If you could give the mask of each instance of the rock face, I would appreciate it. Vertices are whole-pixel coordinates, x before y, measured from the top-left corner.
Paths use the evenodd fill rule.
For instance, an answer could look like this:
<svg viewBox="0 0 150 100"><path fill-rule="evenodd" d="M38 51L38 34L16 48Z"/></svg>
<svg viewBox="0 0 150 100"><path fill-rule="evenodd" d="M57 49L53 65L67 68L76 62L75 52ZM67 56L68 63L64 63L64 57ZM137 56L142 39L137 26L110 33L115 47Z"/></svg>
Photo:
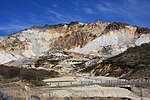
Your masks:
<svg viewBox="0 0 150 100"><path fill-rule="evenodd" d="M146 43L150 42L150 31L149 29L141 28L122 23L111 22L97 22L88 24L84 24L79 22L72 22L69 24L47 25L34 27L20 31L20 32L12 34L8 36L2 37L0 37L0 64L3 64L9 62L13 60L17 60L21 58L28 58L38 56L40 56L46 52L50 52L55 49L56 50L66 50L64 51L69 52L73 53L74 52L81 55L95 54L104 57L108 57L113 56L125 51L127 48Z"/></svg>

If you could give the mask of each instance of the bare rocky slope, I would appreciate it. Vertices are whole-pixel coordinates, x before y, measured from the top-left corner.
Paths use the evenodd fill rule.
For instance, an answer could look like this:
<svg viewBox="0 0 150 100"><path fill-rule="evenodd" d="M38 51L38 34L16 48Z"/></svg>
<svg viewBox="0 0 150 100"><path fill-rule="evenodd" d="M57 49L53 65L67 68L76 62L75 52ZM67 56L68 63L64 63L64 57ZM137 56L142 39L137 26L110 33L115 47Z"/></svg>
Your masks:
<svg viewBox="0 0 150 100"><path fill-rule="evenodd" d="M47 25L43 26L37 26L27 29L21 31L17 33L12 34L8 36L2 37L0 39L0 63L2 67L8 70L7 72L12 70L10 66L14 66L14 68L21 67L29 68L39 70L43 69L49 72L56 72L58 76L69 75L86 74L91 75L95 75L114 76L119 77L130 72L132 68L126 69L129 67L123 68L120 66L114 67L109 63L107 63L107 66L102 66L103 60L117 55L124 52L129 48L139 46L142 44L150 42L150 29L142 28L134 26L129 25L124 23L110 22L97 22L88 24L84 24L79 22L72 22L69 24ZM143 52L138 54L145 54L149 51L143 50L146 47L141 47ZM142 62L144 60L143 58L139 60ZM136 50L130 53L135 53L137 49ZM1 69L1 74L4 71ZM146 55L145 58L150 56ZM126 65L127 63L130 61L126 61ZM111 74L115 72L117 74ZM130 59L131 57L126 56ZM149 57L148 59L147 63L149 61ZM136 64L132 66L137 66Z"/></svg>
<svg viewBox="0 0 150 100"><path fill-rule="evenodd" d="M101 63L96 66L92 66L94 67L90 70L90 68L88 67L82 71L84 72L88 72L93 74L97 76L110 76L124 78L132 78L130 79L137 78L135 79L144 78L150 78L150 47L150 43L146 44L142 44L141 46L137 46L135 47L129 48L124 52L118 55L114 56L102 61Z"/></svg>
<svg viewBox="0 0 150 100"><path fill-rule="evenodd" d="M74 52L78 54L82 54L86 55L89 54L93 54L105 57L113 56L125 51L127 48L131 47L145 43L148 43L150 40L150 30L148 29L138 27L129 25L128 24L113 22L97 22L88 24L84 24L79 22L72 22L69 24L47 25L43 26L37 26L27 29L25 29L19 32L4 37L0 37L0 64L3 64L13 60L18 60L18 59L27 57L28 58L42 55L44 52L55 50L53 49L62 50L68 52Z"/></svg>

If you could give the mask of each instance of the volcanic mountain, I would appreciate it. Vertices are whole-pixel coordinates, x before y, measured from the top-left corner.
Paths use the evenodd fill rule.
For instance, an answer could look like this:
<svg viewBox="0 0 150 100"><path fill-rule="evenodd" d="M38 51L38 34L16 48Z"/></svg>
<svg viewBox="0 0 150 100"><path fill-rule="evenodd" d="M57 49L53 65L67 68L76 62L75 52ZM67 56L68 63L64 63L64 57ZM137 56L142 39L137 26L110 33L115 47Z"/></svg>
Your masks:
<svg viewBox="0 0 150 100"><path fill-rule="evenodd" d="M41 56L46 55L51 52L54 51L62 51L73 56L75 55L82 56L90 55L94 55L98 56L102 58L108 58L114 56L123 52L129 48L131 47L140 46L141 44L150 42L150 29L129 25L124 23L114 22L97 22L86 24L79 22L72 22L68 24L47 25L43 26L36 26L26 29L22 30L19 32L14 33L7 36L0 37L0 64L4 64L9 62L27 58L37 58Z"/></svg>

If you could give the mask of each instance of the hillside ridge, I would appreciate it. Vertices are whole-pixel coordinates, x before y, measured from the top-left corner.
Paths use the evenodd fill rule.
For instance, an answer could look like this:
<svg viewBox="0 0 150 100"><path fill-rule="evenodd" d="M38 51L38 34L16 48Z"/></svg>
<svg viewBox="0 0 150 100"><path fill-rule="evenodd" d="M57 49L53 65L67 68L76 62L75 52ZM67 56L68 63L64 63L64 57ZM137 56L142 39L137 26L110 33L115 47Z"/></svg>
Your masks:
<svg viewBox="0 0 150 100"><path fill-rule="evenodd" d="M141 45L141 44L150 42L150 30L145 28L142 28L123 23L111 22L97 22L86 24L79 22L75 21L77 22L72 22L68 24L47 25L43 26L35 26L31 28L25 29L19 32L3 37L0 38L0 64L3 64L13 60L19 60L17 59L36 57L45 54L45 52L50 52L55 49L64 51L69 52L73 52L86 55L91 54L100 55L98 56L107 57L113 56L125 51L127 48L136 46L137 45Z"/></svg>

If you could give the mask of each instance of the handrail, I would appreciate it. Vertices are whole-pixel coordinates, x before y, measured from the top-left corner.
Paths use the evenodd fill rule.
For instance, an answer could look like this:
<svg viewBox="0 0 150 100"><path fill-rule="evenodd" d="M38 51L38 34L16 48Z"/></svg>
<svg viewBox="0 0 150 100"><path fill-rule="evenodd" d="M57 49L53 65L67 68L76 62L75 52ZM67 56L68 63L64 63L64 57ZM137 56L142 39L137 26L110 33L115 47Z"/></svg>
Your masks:
<svg viewBox="0 0 150 100"><path fill-rule="evenodd" d="M117 81L112 80L108 80L106 81L73 81L67 82L69 81L63 82L65 81L59 82L52 82L46 83L50 86L53 87L68 86L72 86L87 85L113 85L111 86L116 85L136 85L141 84L142 85L143 84L150 83L150 80L144 80L146 81L142 80L135 80L125 81L115 80Z"/></svg>

